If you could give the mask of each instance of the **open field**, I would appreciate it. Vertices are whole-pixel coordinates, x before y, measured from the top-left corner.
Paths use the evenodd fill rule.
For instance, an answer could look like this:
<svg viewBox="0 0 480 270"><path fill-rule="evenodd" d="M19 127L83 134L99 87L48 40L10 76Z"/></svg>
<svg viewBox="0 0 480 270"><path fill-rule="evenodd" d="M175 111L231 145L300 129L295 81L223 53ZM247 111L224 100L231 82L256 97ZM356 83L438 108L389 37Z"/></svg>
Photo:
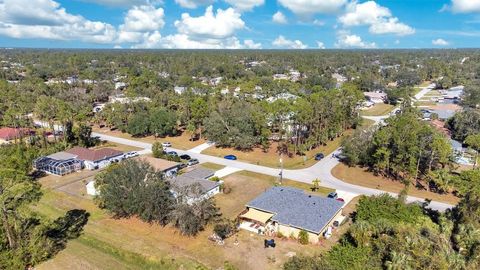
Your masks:
<svg viewBox="0 0 480 270"><path fill-rule="evenodd" d="M415 103L414 101L414 106L433 106L437 104L436 102L432 101L416 101Z"/></svg>
<svg viewBox="0 0 480 270"><path fill-rule="evenodd" d="M223 246L216 245L207 239L212 232L212 225L195 237L187 237L180 234L178 230L172 227L145 223L135 218L125 219L114 219L106 212L98 208L89 196L83 196L85 179L91 177L89 172L81 172L62 177L48 176L40 179L45 194L35 208L39 214L53 220L71 209L84 209L90 213L89 221L81 238L70 241L65 249L52 259L40 265L37 269L195 269L200 264L216 270L223 265L224 261L228 261L240 269L278 269L293 254L313 255L328 249L337 241L341 231L345 230L347 226L342 226L332 239L322 240L319 244L303 246L292 240L287 239L277 240L277 247L273 249L266 249L262 246L264 237L241 230L234 236L226 240ZM219 194L214 198L224 217L234 218L244 209L245 204L273 185L277 181L275 177L242 171L224 178L225 184L232 188L230 194ZM310 185L284 179L283 184L309 190ZM332 190L322 189L316 193L324 195ZM238 245L233 243L238 239Z"/></svg>
<svg viewBox="0 0 480 270"><path fill-rule="evenodd" d="M253 164L275 168L279 168L281 166L280 161L280 157L276 150L277 150L277 143L272 143L267 153L258 147L250 151L242 151L229 148L221 148L213 146L201 152L204 154L220 157L231 154L235 155L239 160ZM290 158L290 157L283 156L283 166L287 169L297 169L310 167L316 163L314 159L315 154L322 153L326 156L330 154L340 146L341 142L344 137L353 133L353 130L346 130L343 135L329 142L325 145L320 146L310 151L306 152L305 156L300 156L296 155Z"/></svg>
<svg viewBox="0 0 480 270"><path fill-rule="evenodd" d="M94 127L93 130L95 132L122 138L135 140L148 143L161 142L170 142L173 148L184 150L187 150L193 148L206 142L206 140L202 139L194 141L190 141L190 136L185 132L178 136L161 138L155 138L154 136L140 137L133 137L127 133L123 133L117 130L113 131L108 128L102 128Z"/></svg>
<svg viewBox="0 0 480 270"><path fill-rule="evenodd" d="M389 113L393 110L394 106L389 104L379 103L380 104L376 104L370 108L365 110L362 110L360 114L364 116L381 116L385 115Z"/></svg>
<svg viewBox="0 0 480 270"><path fill-rule="evenodd" d="M400 193L404 189L404 185L401 182L392 180L381 176L377 176L363 168L359 167L350 167L340 162L332 171L333 176L348 183L391 192ZM427 198L438 201L453 204L457 204L460 199L451 194L439 194L423 190L416 189L415 187L411 186L408 191L408 195Z"/></svg>

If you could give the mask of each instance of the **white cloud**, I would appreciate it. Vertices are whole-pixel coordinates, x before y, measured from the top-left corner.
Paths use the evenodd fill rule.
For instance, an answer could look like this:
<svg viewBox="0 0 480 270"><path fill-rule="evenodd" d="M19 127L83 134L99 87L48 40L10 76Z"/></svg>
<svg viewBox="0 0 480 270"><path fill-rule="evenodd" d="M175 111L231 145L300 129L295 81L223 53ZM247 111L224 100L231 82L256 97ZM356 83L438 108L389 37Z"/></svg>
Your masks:
<svg viewBox="0 0 480 270"><path fill-rule="evenodd" d="M254 7L263 5L265 1L266 0L223 0L226 2L230 4L236 9L240 11L251 11Z"/></svg>
<svg viewBox="0 0 480 270"><path fill-rule="evenodd" d="M335 44L336 47L341 48L375 48L377 47L376 43L372 42L367 42L363 41L361 37L357 35L351 34L347 31L342 30L337 33L337 41Z"/></svg>
<svg viewBox="0 0 480 270"><path fill-rule="evenodd" d="M244 40L244 47L248 49L261 49L262 47L261 43L256 43L252 40Z"/></svg>
<svg viewBox="0 0 480 270"><path fill-rule="evenodd" d="M279 11L277 11L272 17L272 21L279 24L286 24L288 23L287 19L283 13Z"/></svg>
<svg viewBox="0 0 480 270"><path fill-rule="evenodd" d="M217 9L216 14L213 11L213 6L208 6L203 16L193 17L187 13L182 13L181 20L177 20L174 24L177 29L177 33L172 35L162 36L158 30L143 34L141 42L133 46L135 48L158 48L199 49L229 49L252 48L258 48L262 45L251 40L245 40L243 44L238 38L234 36L236 31L245 28L245 23L241 18L241 14L231 8L225 10Z"/></svg>
<svg viewBox="0 0 480 270"><path fill-rule="evenodd" d="M203 16L196 17L192 17L187 13L183 13L180 20L175 21L175 25L179 33L186 35L195 39L209 39L207 38L217 39L231 37L236 30L242 29L245 27L245 23L241 18L241 14L231 8L225 9L227 10L218 9L216 14L213 13L213 7L209 6Z"/></svg>
<svg viewBox="0 0 480 270"><path fill-rule="evenodd" d="M438 39L432 40L432 44L436 46L448 46L449 44L449 42L443 39L439 38Z"/></svg>
<svg viewBox="0 0 480 270"><path fill-rule="evenodd" d="M78 40L86 42L99 43L110 43L114 41L117 35L115 27L107 23L96 21L90 21L81 16L68 13L59 3L52 0L4 0L0 2L0 35L3 35L16 38L33 38L63 40Z"/></svg>
<svg viewBox="0 0 480 270"><path fill-rule="evenodd" d="M321 49L325 49L325 47L324 43L320 41L316 41L317 45L318 48Z"/></svg>
<svg viewBox="0 0 480 270"><path fill-rule="evenodd" d="M312 25L320 26L324 26L325 24L326 23L320 20L316 19L312 22L314 24Z"/></svg>
<svg viewBox="0 0 480 270"><path fill-rule="evenodd" d="M213 0L175 0L176 3L182 7L192 9L194 9L200 6L208 5L213 3L215 1Z"/></svg>
<svg viewBox="0 0 480 270"><path fill-rule="evenodd" d="M135 6L127 12L122 28L126 31L140 32L151 31L157 30L163 27L165 23L164 20L164 12L163 8L158 8L158 9L153 6L145 6Z"/></svg>
<svg viewBox="0 0 480 270"><path fill-rule="evenodd" d="M102 5L116 7L130 7L136 5L140 5L151 4L153 5L162 3L164 1L158 0L75 0L77 1L84 2L88 2L97 4Z"/></svg>
<svg viewBox="0 0 480 270"><path fill-rule="evenodd" d="M272 43L272 45L276 47L290 49L306 49L308 46L304 44L299 40L290 40L286 39L283 35L279 35Z"/></svg>
<svg viewBox="0 0 480 270"><path fill-rule="evenodd" d="M369 25L369 32L373 34L395 34L400 36L413 34L415 31L412 27L400 22L398 18L392 16L391 12L388 8L381 6L374 1L368 1L363 3L359 3L356 1L352 1L347 7L347 11L344 15L340 16L339 20L343 25L345 27Z"/></svg>
<svg viewBox="0 0 480 270"><path fill-rule="evenodd" d="M278 0L279 3L290 10L294 13L301 16L310 16L314 14L321 13L326 14L330 13L334 13L338 11L346 4L348 0Z"/></svg>
<svg viewBox="0 0 480 270"><path fill-rule="evenodd" d="M442 8L442 12L444 10L450 10L455 13L480 13L480 0L452 0L451 7L446 5Z"/></svg>

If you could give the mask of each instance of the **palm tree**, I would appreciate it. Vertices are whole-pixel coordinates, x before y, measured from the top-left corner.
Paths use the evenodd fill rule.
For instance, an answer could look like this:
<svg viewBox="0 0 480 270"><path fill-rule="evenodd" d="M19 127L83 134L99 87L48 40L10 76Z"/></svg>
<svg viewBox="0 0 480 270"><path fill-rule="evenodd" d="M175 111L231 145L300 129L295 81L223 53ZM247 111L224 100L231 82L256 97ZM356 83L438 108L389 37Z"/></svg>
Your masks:
<svg viewBox="0 0 480 270"><path fill-rule="evenodd" d="M402 253L397 253L396 251L392 251L390 255L390 260L385 261L385 265L388 270L407 270L414 269L410 266L410 262L412 261L412 258L406 254Z"/></svg>

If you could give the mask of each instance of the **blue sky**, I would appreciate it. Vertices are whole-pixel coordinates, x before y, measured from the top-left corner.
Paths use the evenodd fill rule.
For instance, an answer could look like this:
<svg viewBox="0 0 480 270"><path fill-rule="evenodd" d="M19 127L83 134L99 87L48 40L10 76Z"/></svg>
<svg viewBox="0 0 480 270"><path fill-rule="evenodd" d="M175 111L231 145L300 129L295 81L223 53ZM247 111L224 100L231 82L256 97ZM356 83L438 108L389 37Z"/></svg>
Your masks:
<svg viewBox="0 0 480 270"><path fill-rule="evenodd" d="M480 47L480 0L378 0L374 1L336 0L128 0L0 0L0 47L102 48L186 48L277 49L370 48L447 48Z"/></svg>

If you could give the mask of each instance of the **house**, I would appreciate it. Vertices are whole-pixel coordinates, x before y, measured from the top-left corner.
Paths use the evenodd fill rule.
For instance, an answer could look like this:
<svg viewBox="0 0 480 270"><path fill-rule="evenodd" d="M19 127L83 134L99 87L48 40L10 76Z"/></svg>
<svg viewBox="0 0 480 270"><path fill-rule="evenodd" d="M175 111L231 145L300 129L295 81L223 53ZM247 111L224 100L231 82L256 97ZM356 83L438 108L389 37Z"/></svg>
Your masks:
<svg viewBox="0 0 480 270"><path fill-rule="evenodd" d="M375 103L385 103L387 100L387 94L383 92L364 92L364 95L367 100L372 102Z"/></svg>
<svg viewBox="0 0 480 270"><path fill-rule="evenodd" d="M75 156L76 159L81 161L86 169L93 170L103 168L109 165L113 162L121 161L124 157L124 153L120 151L109 148L103 148L95 150L81 147L74 147L74 148L64 151Z"/></svg>
<svg viewBox="0 0 480 270"><path fill-rule="evenodd" d="M124 90L127 86L128 85L124 82L115 82L115 90Z"/></svg>
<svg viewBox="0 0 480 270"><path fill-rule="evenodd" d="M33 133L31 130L23 128L18 128L2 127L4 128L0 128L0 145L10 143L15 140L23 138L23 137L31 135Z"/></svg>
<svg viewBox="0 0 480 270"><path fill-rule="evenodd" d="M33 161L33 165L34 169L45 172L45 173L57 175L61 176L78 171L82 169L82 162L76 159L76 155L70 153L64 152L60 152L47 156L41 157Z"/></svg>
<svg viewBox="0 0 480 270"><path fill-rule="evenodd" d="M212 181L207 179L213 177L215 172L211 170L203 168L197 168L195 169L173 178L169 180L173 188L173 194L177 193L181 189L190 186L194 185L198 185L202 195L198 198L189 198L190 201L201 200L207 199L219 193L220 191L221 181Z"/></svg>
<svg viewBox="0 0 480 270"><path fill-rule="evenodd" d="M289 236L298 237L299 231L306 231L309 237L309 241L313 243L318 243L319 239L332 225L335 220L342 218L341 211L344 203L337 200L308 194L299 189L288 187L273 187L268 190L247 204L245 209L239 216L241 221L240 228L258 233L274 236L280 233L285 236Z"/></svg>
<svg viewBox="0 0 480 270"><path fill-rule="evenodd" d="M185 87L179 86L175 86L174 88L174 92L180 95L184 93L185 92L187 88Z"/></svg>
<svg viewBox="0 0 480 270"><path fill-rule="evenodd" d="M180 165L180 163L175 162L163 159L156 158L146 156L148 157L140 157L139 159L149 163L155 170L163 172L166 178L170 178L175 176L178 172Z"/></svg>
<svg viewBox="0 0 480 270"><path fill-rule="evenodd" d="M343 84L344 83L347 81L347 78L344 76L338 73L334 73L333 75L332 73L332 78L336 80L336 88L340 88Z"/></svg>
<svg viewBox="0 0 480 270"><path fill-rule="evenodd" d="M109 96L109 103L115 103L117 102L122 104L126 104L140 102L150 102L151 100L150 98L146 97L133 97L135 98L126 97L125 95L121 94L119 95L113 96Z"/></svg>

